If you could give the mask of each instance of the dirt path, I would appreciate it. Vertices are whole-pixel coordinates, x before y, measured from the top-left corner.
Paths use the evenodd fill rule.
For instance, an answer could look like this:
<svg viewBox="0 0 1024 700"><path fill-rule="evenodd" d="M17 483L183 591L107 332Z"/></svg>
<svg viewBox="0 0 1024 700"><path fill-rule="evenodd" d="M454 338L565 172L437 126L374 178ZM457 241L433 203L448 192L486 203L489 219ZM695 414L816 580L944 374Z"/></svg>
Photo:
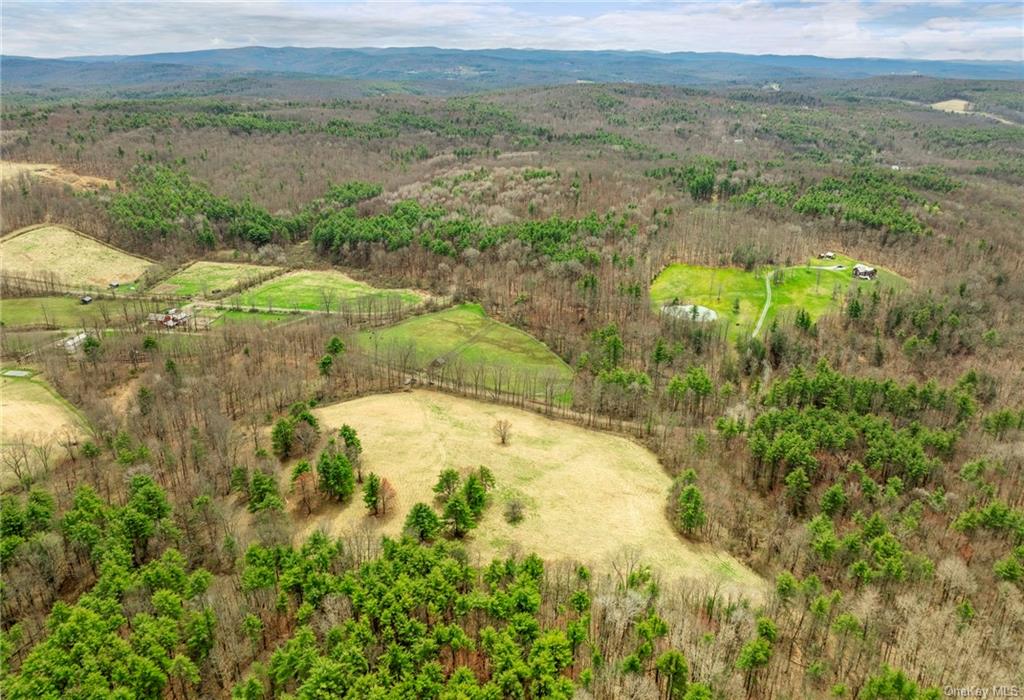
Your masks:
<svg viewBox="0 0 1024 700"><path fill-rule="evenodd" d="M756 337L759 333L769 310L772 300L772 292L770 278L771 273L766 273L764 277L765 281L766 297L765 303L761 311L759 318L751 335L752 338Z"/></svg>

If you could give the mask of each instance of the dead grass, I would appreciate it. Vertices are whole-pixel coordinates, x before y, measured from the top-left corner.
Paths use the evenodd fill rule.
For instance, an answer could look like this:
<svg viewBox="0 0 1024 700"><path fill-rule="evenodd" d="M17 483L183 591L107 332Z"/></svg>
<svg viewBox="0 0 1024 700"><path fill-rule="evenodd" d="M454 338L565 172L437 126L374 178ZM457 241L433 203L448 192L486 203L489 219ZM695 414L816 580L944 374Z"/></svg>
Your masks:
<svg viewBox="0 0 1024 700"><path fill-rule="evenodd" d="M957 113L966 113L970 111L972 107L971 103L962 99L951 99L931 104L931 108L941 111Z"/></svg>
<svg viewBox="0 0 1024 700"><path fill-rule="evenodd" d="M45 225L9 235L0 242L0 256L4 273L37 276L49 273L57 276L60 280L69 285L105 287L111 282L127 283L138 279L152 264L147 260L137 257L61 226Z"/></svg>
<svg viewBox="0 0 1024 700"><path fill-rule="evenodd" d="M549 560L567 559L604 567L631 551L668 578L693 578L721 583L723 589L759 597L765 583L737 559L715 548L686 542L670 527L665 510L671 481L653 454L628 439L544 418L532 413L427 391L413 392L373 396L316 409L325 431L347 423L357 429L364 447L364 474L372 471L391 482L397 493L392 513L385 519L369 518L357 495L347 506L324 506L310 517L301 536L320 528L337 535L366 527L376 534L399 536L407 513L415 502L434 503L431 489L440 471L450 466L464 473L485 464L494 472L498 485L480 526L467 538L470 552L484 559L516 553L534 552ZM514 527L503 519L505 504L514 497L526 503L526 518ZM512 437L509 446L500 447L491 429L499 418L511 421Z"/></svg>
<svg viewBox="0 0 1024 700"><path fill-rule="evenodd" d="M31 444L56 443L57 438L69 431L79 436L85 435L85 422L73 407L44 381L38 378L0 376L0 450L10 449L11 443L23 439ZM0 488L8 488L16 477L3 466L0 470Z"/></svg>
<svg viewBox="0 0 1024 700"><path fill-rule="evenodd" d="M69 171L58 165L37 163L19 163L3 161L0 164L0 182L17 179L23 175L27 175L31 177L49 180L68 185L74 189L96 191L107 188L112 189L116 188L116 181L104 178L79 174Z"/></svg>

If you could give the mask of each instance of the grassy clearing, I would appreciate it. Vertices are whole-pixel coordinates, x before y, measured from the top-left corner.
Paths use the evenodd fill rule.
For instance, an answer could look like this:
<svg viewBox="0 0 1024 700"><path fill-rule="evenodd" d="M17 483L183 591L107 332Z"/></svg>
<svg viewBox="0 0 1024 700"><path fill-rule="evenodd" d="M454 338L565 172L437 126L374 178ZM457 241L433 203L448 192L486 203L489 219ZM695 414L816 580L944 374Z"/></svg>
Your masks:
<svg viewBox="0 0 1024 700"><path fill-rule="evenodd" d="M21 163L2 161L0 165L0 182L6 182L10 180L16 180L24 175L34 178L44 179L67 185L77 190L89 190L96 191L104 189L116 189L117 183L113 180L94 176L82 175L67 170L55 164L27 163Z"/></svg>
<svg viewBox="0 0 1024 700"><path fill-rule="evenodd" d="M748 331L753 328L765 302L765 275L772 272L770 267L749 272L736 268L713 268L680 264L674 264L667 267L655 280L651 288L651 300L656 309L675 302L682 304L697 304L710 308L732 324L732 333ZM890 271L879 267L877 280L870 281L853 279L851 267L859 261L838 254L835 260L824 261L813 259L802 265L782 269L782 279L772 283L772 303L766 318L766 323L778 316L795 314L798 309L803 309L815 320L826 313L840 308L846 295L859 287L864 294L876 289L904 289L909 281ZM820 269L833 266L843 266L842 270Z"/></svg>
<svg viewBox="0 0 1024 700"><path fill-rule="evenodd" d="M465 472L484 464L494 472L498 485L480 525L466 539L471 554L486 558L533 551L547 560L572 560L597 565L606 563L630 549L665 576L721 582L724 588L760 596L764 583L759 577L724 551L685 542L675 532L664 514L671 481L652 453L628 439L550 420L529 412L426 391L413 392L373 396L315 409L324 429L335 429L345 422L357 429L362 442L364 471L372 471L389 480L397 492L392 515L383 519L371 518L357 497L345 506L324 506L307 520L302 536L319 527L337 535L364 526L375 534L399 535L408 512L415 502L434 503L431 489L442 469L450 467ZM515 526L503 518L506 501L519 497L526 504L525 519ZM511 444L502 448L490 432L497 419L510 420L512 428Z"/></svg>
<svg viewBox="0 0 1024 700"><path fill-rule="evenodd" d="M104 299L98 299L87 305L81 304L79 299L72 297L27 297L25 298L10 298L0 300L0 324L7 329L44 325L49 327L70 328L89 327L97 324L108 325L115 325L140 316L157 309L157 305L134 300L128 301Z"/></svg>
<svg viewBox="0 0 1024 700"><path fill-rule="evenodd" d="M214 318L212 325L216 327L237 324L249 324L265 326L271 326L278 325L302 318L302 314L288 313L255 312L242 310L228 310L204 309L200 315Z"/></svg>
<svg viewBox="0 0 1024 700"><path fill-rule="evenodd" d="M150 262L104 244L60 226L43 226L18 235L4 238L0 243L0 256L4 272L13 275L39 276L46 274L54 274L64 283L75 287L88 288L106 288L109 283L117 282L132 288L128 283L134 282L151 266Z"/></svg>
<svg viewBox="0 0 1024 700"><path fill-rule="evenodd" d="M152 293L193 297L198 296L205 296L216 291L228 290L250 279L279 270L280 268L239 263L229 263L201 261L192 264L162 282L152 289Z"/></svg>
<svg viewBox="0 0 1024 700"><path fill-rule="evenodd" d="M653 282L650 293L652 301L657 309L670 304L694 304L710 308L718 314L719 318L730 323L733 328L753 328L765 301L765 288L763 278L755 274L736 268L713 268L681 264L674 264L665 268Z"/></svg>
<svg viewBox="0 0 1024 700"><path fill-rule="evenodd" d="M424 299L420 293L406 289L381 289L353 279L339 271L298 271L271 280L231 297L227 302L241 306L265 309L278 309L287 308L305 310L326 310L328 305L333 312L341 304L357 300L376 299L383 301L394 299L409 307L418 304Z"/></svg>
<svg viewBox="0 0 1024 700"><path fill-rule="evenodd" d="M57 437L68 431L80 436L86 433L87 423L73 406L62 397L47 383L37 377L16 377L0 376L0 450L11 449L11 443L22 438L33 444L56 441ZM6 488L16 481L15 476L4 468L0 470L0 487Z"/></svg>
<svg viewBox="0 0 1024 700"><path fill-rule="evenodd" d="M572 369L545 345L529 334L488 318L480 304L464 304L443 311L422 315L385 329L360 333L359 343L368 351L411 347L418 365L425 366L434 360L454 361L458 359L468 364L482 364L508 367L521 372L535 372L539 374L553 374L559 379L569 382L572 378Z"/></svg>

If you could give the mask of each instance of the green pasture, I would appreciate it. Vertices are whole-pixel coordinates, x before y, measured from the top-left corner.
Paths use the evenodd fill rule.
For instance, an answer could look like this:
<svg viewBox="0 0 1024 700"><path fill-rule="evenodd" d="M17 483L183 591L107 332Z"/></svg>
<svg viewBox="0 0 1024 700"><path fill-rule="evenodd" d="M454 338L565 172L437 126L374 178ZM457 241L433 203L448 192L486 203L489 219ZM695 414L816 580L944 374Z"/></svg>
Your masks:
<svg viewBox="0 0 1024 700"><path fill-rule="evenodd" d="M858 261L838 254L835 260L808 260L805 265L782 268L776 271L768 267L749 272L738 268L718 268L681 264L668 265L655 279L650 290L652 304L656 310L670 304L696 304L715 310L721 319L731 324L731 333L748 332L754 328L766 301L765 275L771 280L772 300L765 319L766 324L778 316L795 314L801 308L815 320L825 314L840 308L847 294L859 288L865 293L893 289L898 291L907 287L908 281L894 272L875 266L879 276L874 280L859 280L852 277L852 268ZM824 268L842 266L840 270Z"/></svg>
<svg viewBox="0 0 1024 700"><path fill-rule="evenodd" d="M230 289L248 280L280 269L280 268L239 263L229 263L200 261L192 264L168 278L152 289L153 293L193 297Z"/></svg>
<svg viewBox="0 0 1024 700"><path fill-rule="evenodd" d="M414 306L422 301L422 295L409 289L381 289L353 279L339 271L298 271L275 278L231 297L227 302L238 306L270 310L275 309L326 310L335 311L343 304L358 300L378 299L382 301L396 299L404 306Z"/></svg>
<svg viewBox="0 0 1024 700"><path fill-rule="evenodd" d="M489 318L479 304L464 304L442 311L418 316L388 328L360 333L358 342L367 352L412 349L417 365L424 367L434 360L452 362L457 359L467 364L509 368L518 371L552 375L569 383L573 375L572 369L545 345L529 334Z"/></svg>
<svg viewBox="0 0 1024 700"><path fill-rule="evenodd" d="M47 326L64 328L93 326L97 324L108 325L116 325L126 323L126 313L129 320L158 309L156 305L136 300L98 299L89 304L82 304L77 297L59 296L0 299L0 322L6 329L15 329L20 327Z"/></svg>
<svg viewBox="0 0 1024 700"><path fill-rule="evenodd" d="M765 302L765 287L763 276L737 268L714 268L682 264L672 264L665 268L653 282L650 293L652 302L656 309L675 304L695 304L709 308L716 312L721 320L730 322L732 328L753 328Z"/></svg>
<svg viewBox="0 0 1024 700"><path fill-rule="evenodd" d="M258 311L238 310L231 309L224 311L217 311L212 325L216 327L237 324L250 324L264 326L271 326L283 324L301 318L303 314L291 313L279 313Z"/></svg>

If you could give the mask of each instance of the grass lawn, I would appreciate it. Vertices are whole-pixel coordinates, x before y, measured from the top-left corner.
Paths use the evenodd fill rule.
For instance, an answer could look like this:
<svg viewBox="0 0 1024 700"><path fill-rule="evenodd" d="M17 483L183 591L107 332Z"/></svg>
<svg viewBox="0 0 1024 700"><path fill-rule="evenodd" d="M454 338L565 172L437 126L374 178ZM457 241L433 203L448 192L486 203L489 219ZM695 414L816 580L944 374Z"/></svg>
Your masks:
<svg viewBox="0 0 1024 700"><path fill-rule="evenodd" d="M523 371L542 373L552 373L568 382L572 380L573 370L545 345L529 334L489 318L479 304L465 304L442 311L418 316L388 328L360 333L359 342L366 350L413 347L416 359L420 366L425 366L435 359L453 360L457 358L469 364L482 364L507 367Z"/></svg>
<svg viewBox="0 0 1024 700"><path fill-rule="evenodd" d="M248 279L275 271L281 268L240 263L228 263L200 261L192 264L162 282L152 289L152 293L185 296L190 297L209 294L215 290L223 291L233 287Z"/></svg>
<svg viewBox="0 0 1024 700"><path fill-rule="evenodd" d="M115 325L126 322L126 312L130 318L136 318L157 309L159 305L139 300L118 300L98 299L87 305L81 303L77 297L38 297L10 298L0 300L0 323L6 328L13 328L42 325L54 326L64 328L92 326L96 324Z"/></svg>
<svg viewBox="0 0 1024 700"><path fill-rule="evenodd" d="M0 243L0 257L4 271L10 274L37 276L48 273L54 275L66 284L83 289L104 288L111 282L119 282L126 291L133 291L134 287L130 284L139 278L152 263L60 226L43 226L18 235L6 237Z"/></svg>
<svg viewBox="0 0 1024 700"><path fill-rule="evenodd" d="M655 280L651 288L651 300L657 310L676 301L681 304L696 304L708 307L733 324L731 334L752 330L765 302L765 274L771 275L771 267L748 272L738 268L716 268L679 264L674 264L667 267ZM859 288L862 294L869 294L876 289L880 291L891 288L900 291L908 286L909 281L893 272L879 267L877 280L857 280L852 277L852 266L859 261L838 254L836 259L827 261L812 259L803 266L782 268L782 281L772 283L772 302L766 317L766 323L779 316L794 315L798 309L803 309L815 320L826 313L840 308L846 295ZM844 266L841 270L817 269L836 265ZM735 305L738 299L738 313Z"/></svg>
<svg viewBox="0 0 1024 700"><path fill-rule="evenodd" d="M406 306L414 306L422 301L422 294L406 289L381 289L353 279L339 271L298 271L275 278L231 297L226 302L244 307L253 307L263 309L278 309L325 310L325 298L329 303L331 311L337 310L340 304L360 300L378 299L382 301L396 299Z"/></svg>
<svg viewBox="0 0 1024 700"><path fill-rule="evenodd" d="M650 295L656 310L676 302L680 304L695 304L709 308L716 312L720 319L730 322L732 328L753 328L765 302L765 287L763 277L737 268L713 268L682 264L671 264L660 273L652 285Z"/></svg>
<svg viewBox="0 0 1024 700"><path fill-rule="evenodd" d="M255 312L242 310L229 310L223 311L211 310L216 317L212 325L219 326L238 324L252 324L266 326L278 325L302 318L302 314L288 313Z"/></svg>

